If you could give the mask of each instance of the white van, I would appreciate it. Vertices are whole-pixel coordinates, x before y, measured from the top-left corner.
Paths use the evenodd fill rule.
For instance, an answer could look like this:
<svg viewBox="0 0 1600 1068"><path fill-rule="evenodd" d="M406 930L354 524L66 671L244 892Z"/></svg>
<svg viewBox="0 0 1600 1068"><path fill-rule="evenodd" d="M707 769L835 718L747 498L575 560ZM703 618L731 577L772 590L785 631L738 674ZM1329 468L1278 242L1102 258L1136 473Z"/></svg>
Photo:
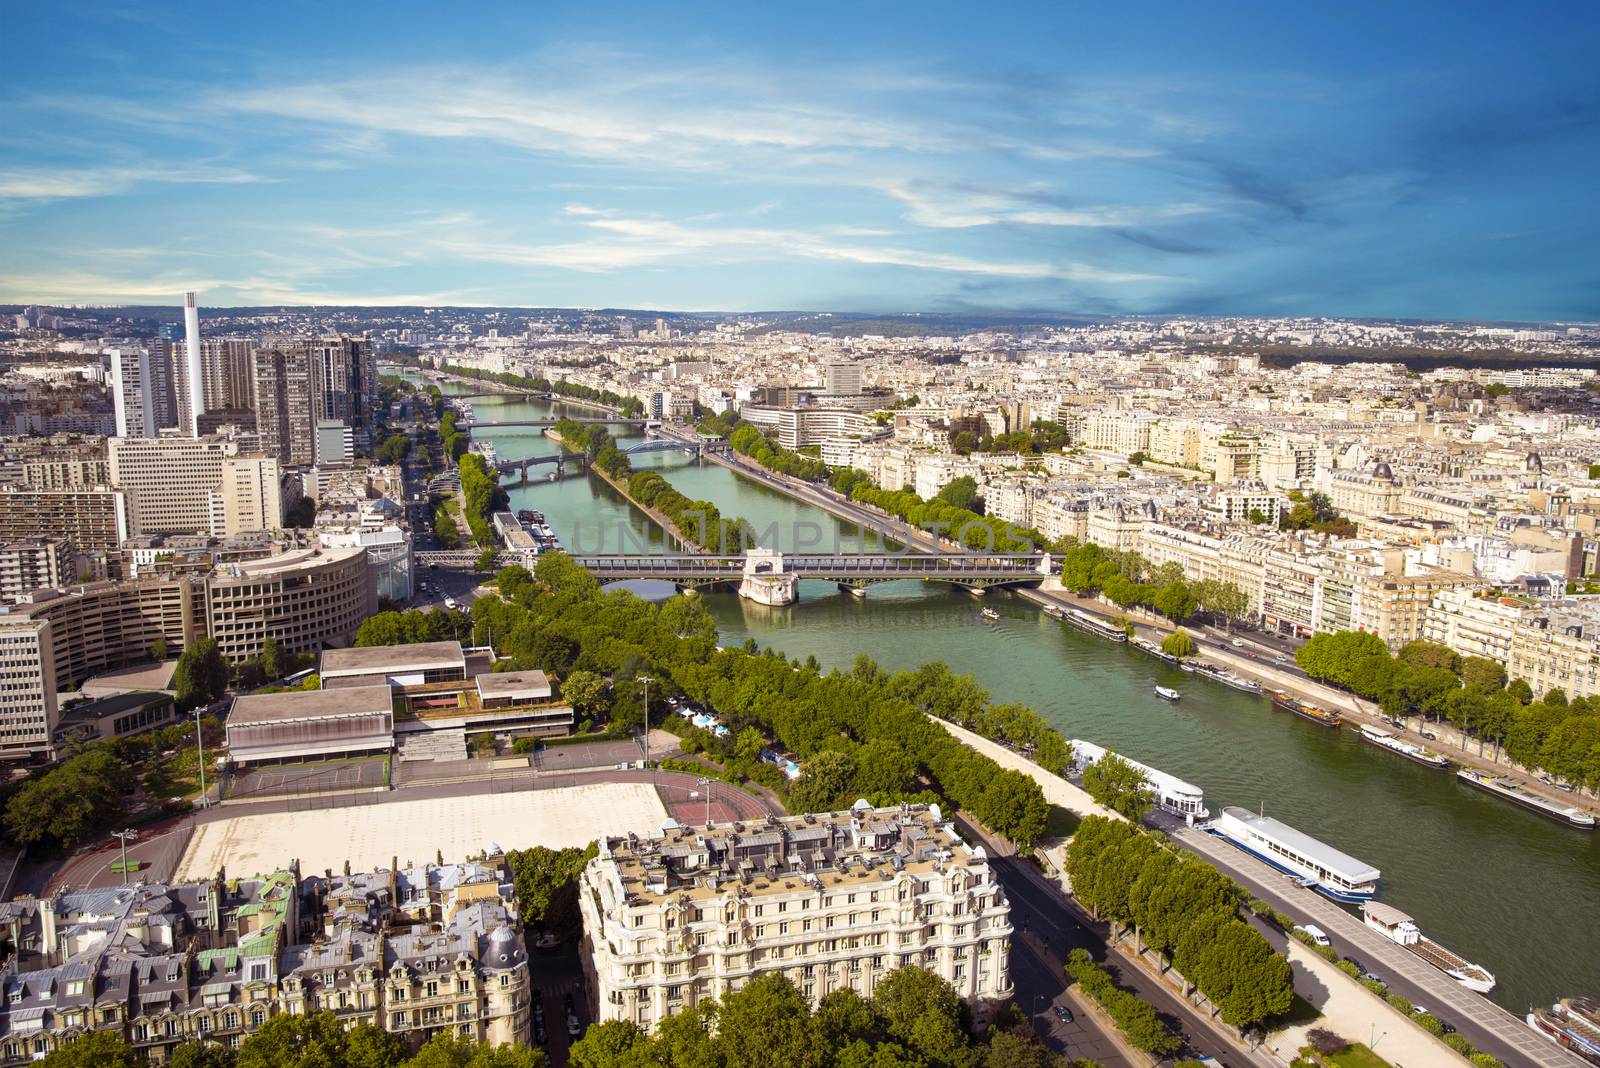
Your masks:
<svg viewBox="0 0 1600 1068"><path fill-rule="evenodd" d="M1330 939L1319 926L1309 925L1296 925L1294 929L1297 932L1302 932L1310 938L1313 943L1319 946L1326 947L1330 945Z"/></svg>

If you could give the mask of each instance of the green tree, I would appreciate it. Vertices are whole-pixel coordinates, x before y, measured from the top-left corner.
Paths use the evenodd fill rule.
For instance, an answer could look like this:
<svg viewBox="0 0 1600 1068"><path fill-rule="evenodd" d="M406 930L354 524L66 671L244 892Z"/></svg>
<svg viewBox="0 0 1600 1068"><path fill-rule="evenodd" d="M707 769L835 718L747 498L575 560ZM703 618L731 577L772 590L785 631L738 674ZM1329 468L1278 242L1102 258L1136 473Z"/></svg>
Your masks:
<svg viewBox="0 0 1600 1068"><path fill-rule="evenodd" d="M163 1063L163 1068L233 1068L234 1062L233 1051L223 1046L197 1041L187 1041L175 1047Z"/></svg>
<svg viewBox="0 0 1600 1068"><path fill-rule="evenodd" d="M1464 685L1470 689L1487 692L1499 691L1506 687L1507 675L1504 665L1496 661L1480 657L1466 657L1460 661L1460 672Z"/></svg>
<svg viewBox="0 0 1600 1068"><path fill-rule="evenodd" d="M752 764L758 761L762 750L765 746L766 740L759 730L753 727L746 727L740 731L735 740L734 753L736 759L747 764Z"/></svg>
<svg viewBox="0 0 1600 1068"><path fill-rule="evenodd" d="M179 709L186 710L217 700L226 691L229 675L229 668L214 639L202 638L191 643L178 658L174 676L175 698Z"/></svg>
<svg viewBox="0 0 1600 1068"><path fill-rule="evenodd" d="M1062 1059L1047 1048L1026 1028L993 1032L982 1063L985 1068L1062 1068Z"/></svg>
<svg viewBox="0 0 1600 1068"><path fill-rule="evenodd" d="M609 684L605 678L591 671L577 670L569 674L560 684L561 695L580 717L594 717L606 708L605 694Z"/></svg>
<svg viewBox="0 0 1600 1068"><path fill-rule="evenodd" d="M1150 602L1155 611L1175 622L1182 622L1192 616L1197 606L1197 600L1186 583L1179 581L1158 588Z"/></svg>
<svg viewBox="0 0 1600 1068"><path fill-rule="evenodd" d="M961 1003L953 988L935 973L917 967L902 967L889 972L876 985L871 1003L882 1019L885 1032L931 1064L959 1068L967 1068L976 1062L961 1025Z"/></svg>
<svg viewBox="0 0 1600 1068"><path fill-rule="evenodd" d="M801 812L830 811L854 802L848 796L854 788L857 771L856 761L851 754L827 749L802 764L801 775L791 788L789 796L791 811Z"/></svg>
<svg viewBox="0 0 1600 1068"><path fill-rule="evenodd" d="M573 1068L645 1068L652 1063L649 1053L651 1039L632 1021L607 1020L592 1024L578 1041L569 1046L568 1064Z"/></svg>
<svg viewBox="0 0 1600 1068"><path fill-rule="evenodd" d="M938 493L936 499L957 508L976 511L982 506L982 499L978 490L976 480L970 476L963 476L948 483Z"/></svg>
<svg viewBox="0 0 1600 1068"><path fill-rule="evenodd" d="M1192 638L1186 630L1179 628L1165 638L1161 645L1161 651L1170 656L1180 657L1189 657L1195 655L1197 651L1196 645Z"/></svg>
<svg viewBox="0 0 1600 1068"><path fill-rule="evenodd" d="M1507 684L1507 691L1522 705L1532 704L1534 696L1531 686L1526 679L1516 678Z"/></svg>
<svg viewBox="0 0 1600 1068"><path fill-rule="evenodd" d="M810 1042L808 1023L809 1005L807 1000L789 979L779 973L770 972L755 977L738 990L724 996L717 1020L717 1038L726 1068L768 1068L772 1065L803 1065L808 1058Z"/></svg>
<svg viewBox="0 0 1600 1068"><path fill-rule="evenodd" d="M496 549L491 546L482 548L473 566L478 573L487 573L495 570L498 555Z"/></svg>
<svg viewBox="0 0 1600 1068"><path fill-rule="evenodd" d="M116 1031L100 1030L81 1035L52 1051L39 1063L45 1068L143 1068L145 1059Z"/></svg>
<svg viewBox="0 0 1600 1068"><path fill-rule="evenodd" d="M359 1024L347 1031L332 1012L325 1011L309 1016L274 1014L259 1030L243 1039L235 1060L236 1068L324 1068L335 1065L359 1065L363 1068L396 1068L404 1062L405 1047L400 1039L369 1024Z"/></svg>
<svg viewBox="0 0 1600 1068"><path fill-rule="evenodd" d="M282 677L286 672L282 655L277 640L269 636L264 639L259 659L261 671L267 679L277 679Z"/></svg>
<svg viewBox="0 0 1600 1068"><path fill-rule="evenodd" d="M150 658L157 661L165 661L169 655L169 648L168 644L164 638L157 638L150 647L149 652Z"/></svg>
<svg viewBox="0 0 1600 1068"><path fill-rule="evenodd" d="M581 919L578 902L578 880L585 865L597 854L597 844L592 843L585 849L571 847L555 850L540 846L510 852L506 857L511 866L521 918L529 927L549 933L565 942L574 943L581 937Z"/></svg>
<svg viewBox="0 0 1600 1068"><path fill-rule="evenodd" d="M1108 751L1102 758L1089 765L1084 771L1083 786L1096 803L1138 824L1149 811L1152 804L1152 791L1143 773L1121 758L1113 751Z"/></svg>

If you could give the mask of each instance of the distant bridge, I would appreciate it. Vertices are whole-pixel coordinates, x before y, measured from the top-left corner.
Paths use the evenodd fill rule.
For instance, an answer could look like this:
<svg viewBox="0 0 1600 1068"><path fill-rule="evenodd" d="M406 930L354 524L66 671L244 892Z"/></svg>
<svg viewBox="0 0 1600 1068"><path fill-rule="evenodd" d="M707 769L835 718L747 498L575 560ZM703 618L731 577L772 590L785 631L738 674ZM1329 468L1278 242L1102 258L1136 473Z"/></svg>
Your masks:
<svg viewBox="0 0 1600 1068"><path fill-rule="evenodd" d="M945 582L980 591L992 587L1038 583L1052 573L1050 556L1035 554L946 554L932 555L767 553L773 563L758 565L752 573L750 556L701 554L661 555L597 555L573 556L574 561L592 572L602 582L630 579L661 579L688 588L740 582L751 574L788 574L800 579L826 580L858 590L880 583L910 579Z"/></svg>
<svg viewBox="0 0 1600 1068"><path fill-rule="evenodd" d="M521 482L528 481L530 468L550 465L554 465L558 476L564 476L569 465L583 471L587 468L589 460L585 453L559 453L550 455L497 461L496 469L503 477L518 476Z"/></svg>
<svg viewBox="0 0 1600 1068"><path fill-rule="evenodd" d="M564 421L582 424L619 425L649 427L655 420L617 416L615 417L567 417L563 419L547 419L492 421L465 420L455 423L457 430L466 430L519 427L544 428L553 427Z"/></svg>

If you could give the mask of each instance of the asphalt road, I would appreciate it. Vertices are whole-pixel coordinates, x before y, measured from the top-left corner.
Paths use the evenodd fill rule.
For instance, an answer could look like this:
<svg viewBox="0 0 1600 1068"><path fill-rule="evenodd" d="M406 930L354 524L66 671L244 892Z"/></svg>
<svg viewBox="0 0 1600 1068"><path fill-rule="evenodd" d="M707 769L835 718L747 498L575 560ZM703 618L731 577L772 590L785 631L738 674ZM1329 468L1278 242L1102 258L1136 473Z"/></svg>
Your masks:
<svg viewBox="0 0 1600 1068"><path fill-rule="evenodd" d="M1314 923L1325 930L1339 955L1353 958L1388 984L1390 992L1400 995L1456 1028L1482 1051L1490 1053L1512 1068L1528 1065L1576 1065L1554 1046L1537 1037L1514 1016L1482 996L1468 990L1363 925L1351 913L1219 839L1182 826L1180 822L1163 816L1154 824L1169 832L1177 843L1198 854L1300 924Z"/></svg>
<svg viewBox="0 0 1600 1068"><path fill-rule="evenodd" d="M1106 966L1118 984L1154 1006L1168 1027L1183 1036L1190 1057L1213 1057L1229 1066L1250 1065L1269 1066L1274 1063L1261 1054L1245 1054L1214 1030L1201 1014L1169 988L1135 966L1121 964L1115 957L1107 964L1103 926L1086 923L1066 904L1066 899L1022 863L1009 858L995 858L992 863L1011 904L1013 920L1020 934L1014 941L1021 944L1027 936L1043 936L1043 948L1030 955L1020 948L1013 954L1014 981L1017 987L1017 1004L1030 1012L1034 996L1058 996L1062 964L1070 950L1083 947ZM1051 1047L1075 1057L1089 1057L1109 1063L1128 1063L1111 1042L1104 1029L1075 1005L1073 1010L1079 1021L1088 1021L1074 1046L1073 1025L1064 1025L1043 1035ZM1103 1045L1100 1053L1085 1052L1084 1046ZM1050 970L1051 976L1040 973L1040 967Z"/></svg>

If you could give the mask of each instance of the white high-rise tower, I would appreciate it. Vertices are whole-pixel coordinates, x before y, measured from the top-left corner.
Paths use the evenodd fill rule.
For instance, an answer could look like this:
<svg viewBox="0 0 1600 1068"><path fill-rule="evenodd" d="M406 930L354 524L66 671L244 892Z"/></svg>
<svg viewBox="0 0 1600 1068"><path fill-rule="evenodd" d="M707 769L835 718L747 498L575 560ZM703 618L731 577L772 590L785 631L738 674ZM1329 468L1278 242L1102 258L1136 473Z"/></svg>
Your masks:
<svg viewBox="0 0 1600 1068"><path fill-rule="evenodd" d="M184 359L186 395L180 401L187 400L187 409L182 425L183 432L190 436L198 436L199 417L205 410L203 370L196 292L190 291L185 293L184 302L185 336L186 349Z"/></svg>

